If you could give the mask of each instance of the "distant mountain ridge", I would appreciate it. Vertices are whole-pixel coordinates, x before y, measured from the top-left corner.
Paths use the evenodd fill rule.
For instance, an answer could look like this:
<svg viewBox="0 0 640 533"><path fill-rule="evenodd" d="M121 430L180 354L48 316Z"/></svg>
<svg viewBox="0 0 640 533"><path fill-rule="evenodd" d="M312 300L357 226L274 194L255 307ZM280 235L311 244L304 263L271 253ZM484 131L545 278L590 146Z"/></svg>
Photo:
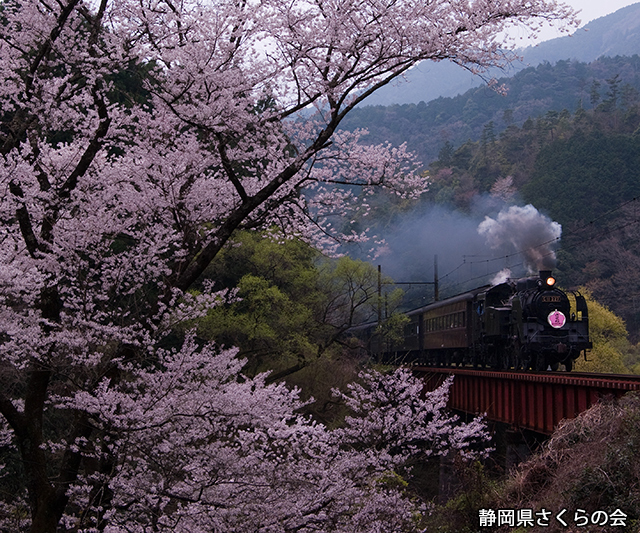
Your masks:
<svg viewBox="0 0 640 533"><path fill-rule="evenodd" d="M640 53L640 2L621 9L611 14L592 21L569 36L556 38L519 51L524 61L512 63L506 70L494 69L489 75L498 78L513 75L519 71L546 61L552 63L562 60L575 60L588 63L604 56L614 57L618 55L629 56ZM423 62L406 74L407 81L397 82L381 89L364 101L362 106L373 105L386 105L428 102L439 97L452 97L483 84L483 80L449 61L437 63L431 62Z"/></svg>
<svg viewBox="0 0 640 533"><path fill-rule="evenodd" d="M347 130L366 128L370 133L365 139L368 144L390 142L394 147L406 142L409 147L427 167L438 155L441 148L447 143L456 148L467 141L480 139L483 134L497 135L511 125L521 125L529 118L534 119L549 113L574 112L579 108L592 109L606 103L619 109L622 120L640 101L640 55L603 57L590 63L562 60L554 64L544 62L535 67L528 67L511 77L497 80L508 88L506 97L485 86L475 88L454 97L441 97L426 103L383 106L367 106L355 109L342 122L341 127Z"/></svg>

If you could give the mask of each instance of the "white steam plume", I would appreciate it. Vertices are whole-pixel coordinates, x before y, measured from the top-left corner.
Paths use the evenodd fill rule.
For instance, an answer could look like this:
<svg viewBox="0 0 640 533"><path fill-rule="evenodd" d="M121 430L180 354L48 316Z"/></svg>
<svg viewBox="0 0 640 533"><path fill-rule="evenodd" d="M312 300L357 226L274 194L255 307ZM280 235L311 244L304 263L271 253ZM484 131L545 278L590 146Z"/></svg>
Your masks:
<svg viewBox="0 0 640 533"><path fill-rule="evenodd" d="M508 281L512 274L510 268L505 268L499 272L491 279L490 284L493 286L498 285L504 283Z"/></svg>
<svg viewBox="0 0 640 533"><path fill-rule="evenodd" d="M502 210L495 219L487 217L478 225L477 232L484 237L491 248L507 255L516 252L522 253L524 266L532 273L542 270L553 269L556 263L555 248L562 232L561 225L542 214L533 206L529 204L523 207L513 206Z"/></svg>

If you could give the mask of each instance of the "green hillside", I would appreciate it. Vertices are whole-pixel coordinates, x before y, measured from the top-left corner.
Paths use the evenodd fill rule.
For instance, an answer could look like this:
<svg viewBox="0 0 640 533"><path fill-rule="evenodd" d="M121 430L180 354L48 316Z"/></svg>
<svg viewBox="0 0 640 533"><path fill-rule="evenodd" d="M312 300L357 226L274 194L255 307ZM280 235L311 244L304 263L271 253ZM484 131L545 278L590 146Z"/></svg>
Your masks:
<svg viewBox="0 0 640 533"><path fill-rule="evenodd" d="M471 213L481 197L495 198L510 204L531 204L562 225L563 229L556 274L565 288L588 287L596 299L624 318L634 342L640 339L640 110L638 103L622 107L619 98L613 99L614 89L610 87L609 98L602 101L592 110L578 109L575 113L551 111L540 117L528 120L520 127L512 125L496 137L486 126L480 140L467 142L456 149L442 150L441 158L431 164L432 187L423 200L425 204L446 206L454 212Z"/></svg>
<svg viewBox="0 0 640 533"><path fill-rule="evenodd" d="M497 252L478 242L477 226L486 215L495 216L501 204L530 204L563 226L556 274L565 288L588 287L594 298L625 319L633 342L640 340L640 101L640 56L603 57L593 62L565 61L541 64L499 81L508 89L506 97L484 86L453 98L440 98L429 103L357 108L343 125L347 128L369 128L368 143L405 143L421 158L432 179L430 189L416 205L399 205L385 196L377 200L378 233L387 239L389 252L379 258L388 274L399 280L433 280L433 255L439 255L443 291L459 291L489 279L480 277L513 265L514 259L497 260ZM424 285L410 298L424 299Z"/></svg>

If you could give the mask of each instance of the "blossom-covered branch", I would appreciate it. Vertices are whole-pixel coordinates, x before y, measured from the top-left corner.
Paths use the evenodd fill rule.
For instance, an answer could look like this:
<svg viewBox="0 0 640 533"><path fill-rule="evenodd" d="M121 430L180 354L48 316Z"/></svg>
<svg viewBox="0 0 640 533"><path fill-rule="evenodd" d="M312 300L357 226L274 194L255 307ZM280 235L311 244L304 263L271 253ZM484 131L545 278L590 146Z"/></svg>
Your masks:
<svg viewBox="0 0 640 533"><path fill-rule="evenodd" d="M414 174L416 162L403 148L361 146L358 134L338 133L342 119L359 101L421 60L451 60L480 70L505 60L499 36L509 24L535 24L536 20L572 21L570 10L547 0L444 1L320 0L285 2L278 0L141 0L61 1L5 0L0 7L0 317L0 410L3 434L11 435L12 457L19 457L21 497L1 508L7 529L11 517L28 516L18 527L37 533L62 531L144 531L203 520L190 531L215 530L226 512L252 517L252 506L236 507L233 499L236 489L248 494L268 479L283 475L282 487L314 485L331 496L309 500L302 515L319 530L336 520L331 505L364 512L368 505L333 486L330 477L285 477L286 467L250 481L239 476L271 451L272 437L299 428L300 443L314 440L315 431L294 417L284 426L264 409L250 412L271 421L259 430L241 424L249 415L214 404L194 391L209 392L209 365L223 364L235 369L231 356L191 341L170 352L172 321L197 316L219 301L213 296L185 296L238 229L278 225L317 244L343 238L331 218L366 209L366 196L379 185L413 198L427 187L425 179ZM232 375L225 387L242 403L253 395L272 393L291 410L298 404L289 393ZM308 446L310 455L326 453L324 466L343 461L342 455L321 440ZM221 412L237 441L227 441L212 420L195 424ZM205 464L202 448L221 470L188 471L190 465ZM264 500L298 514L284 495L282 501ZM223 478L228 500L212 489ZM264 521L251 530L275 528ZM347 232L350 239L363 239L367 235ZM186 511L176 502L192 502ZM269 410L279 407L265 399Z"/></svg>

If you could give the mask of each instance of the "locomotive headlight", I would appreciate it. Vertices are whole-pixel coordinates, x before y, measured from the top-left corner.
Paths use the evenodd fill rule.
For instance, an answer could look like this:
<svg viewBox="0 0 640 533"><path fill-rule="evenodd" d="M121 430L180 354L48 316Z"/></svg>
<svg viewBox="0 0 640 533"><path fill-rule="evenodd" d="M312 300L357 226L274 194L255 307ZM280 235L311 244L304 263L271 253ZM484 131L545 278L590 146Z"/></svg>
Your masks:
<svg viewBox="0 0 640 533"><path fill-rule="evenodd" d="M552 274L552 270L541 270L539 273L539 277L537 281L538 287L542 290L550 289L554 287L556 281Z"/></svg>

